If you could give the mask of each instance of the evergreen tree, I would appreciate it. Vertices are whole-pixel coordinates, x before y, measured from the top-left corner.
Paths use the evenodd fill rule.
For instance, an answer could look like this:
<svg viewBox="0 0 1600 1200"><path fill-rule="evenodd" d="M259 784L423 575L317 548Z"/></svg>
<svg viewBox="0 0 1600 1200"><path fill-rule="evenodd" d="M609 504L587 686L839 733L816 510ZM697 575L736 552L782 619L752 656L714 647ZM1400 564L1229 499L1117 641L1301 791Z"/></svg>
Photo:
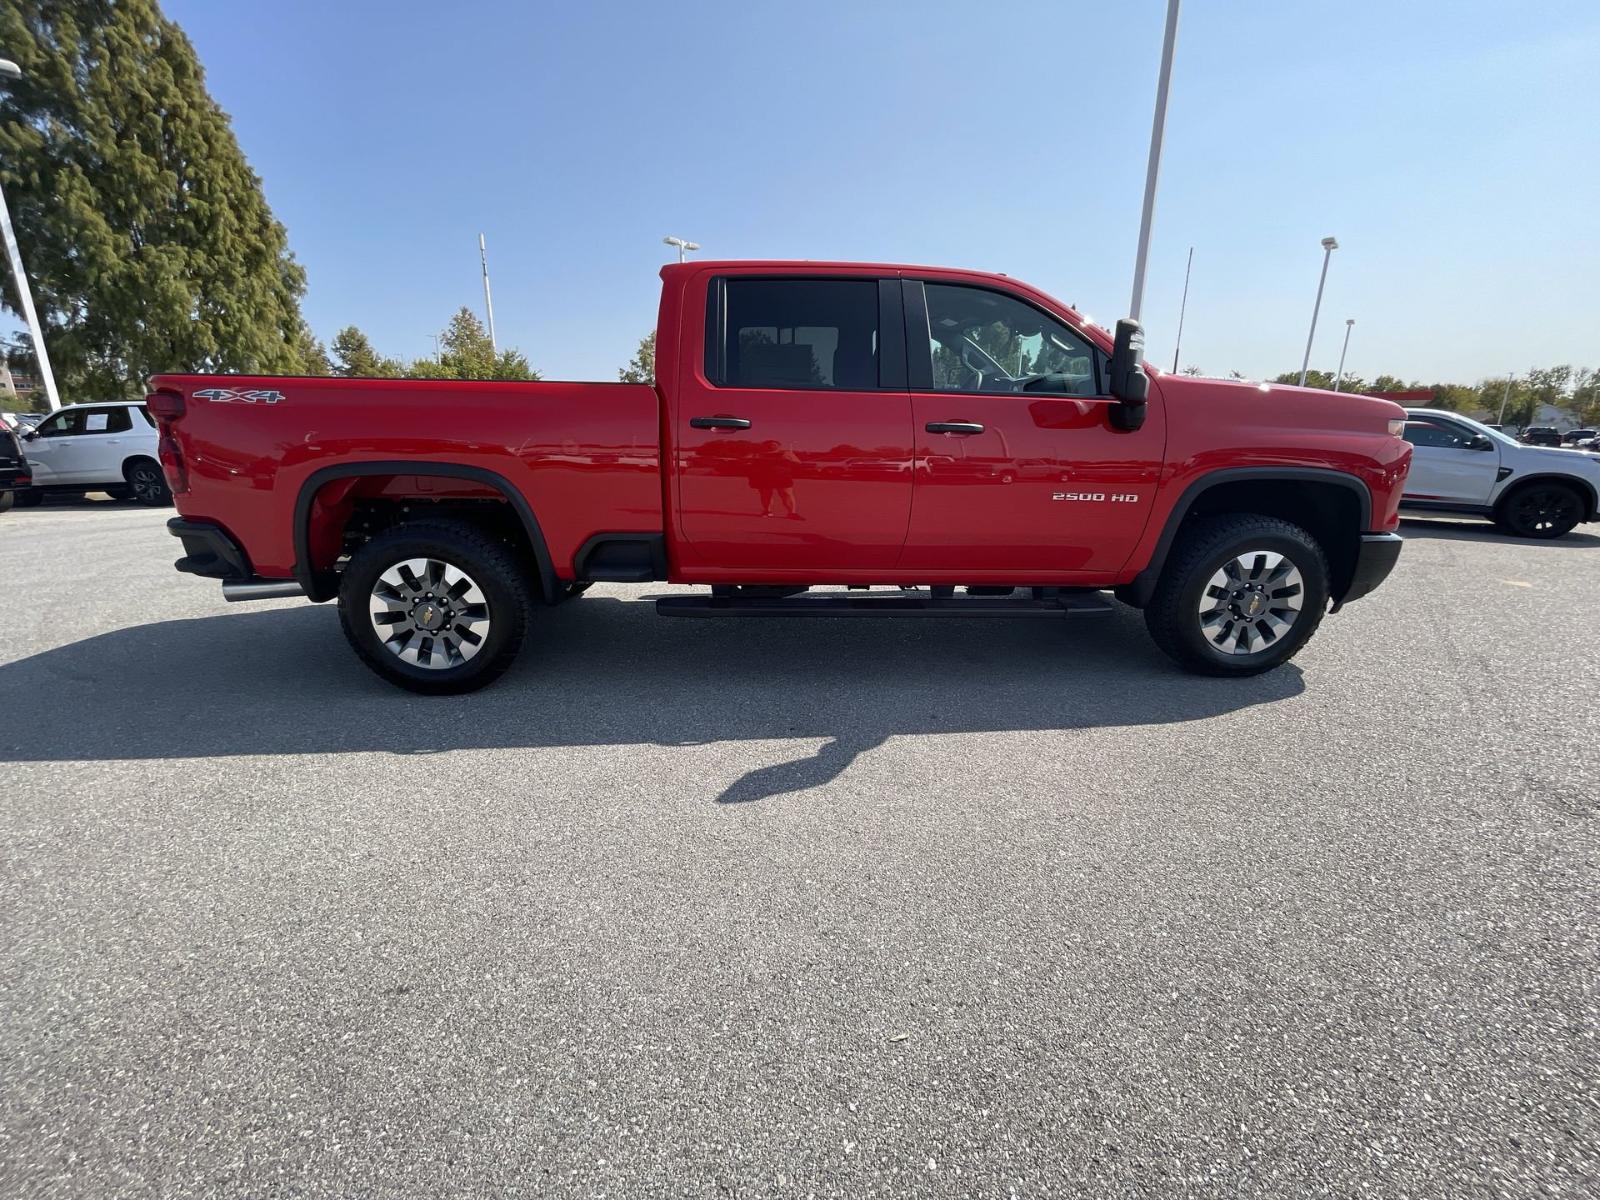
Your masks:
<svg viewBox="0 0 1600 1200"><path fill-rule="evenodd" d="M510 349L496 353L482 323L470 309L461 307L441 335L441 351L438 359L418 359L407 373L414 377L472 380L537 380L541 375L532 369L524 355Z"/></svg>
<svg viewBox="0 0 1600 1200"><path fill-rule="evenodd" d="M0 91L0 168L56 371L69 400L139 395L149 374L166 370L297 372L317 365L298 311L305 275L287 250L285 231L274 218L225 116L208 94L192 45L152 0L11 0L0 6L0 48L20 65L25 77ZM16 298L7 279L4 301L15 310Z"/></svg>
<svg viewBox="0 0 1600 1200"><path fill-rule="evenodd" d="M332 349L335 360L333 373L346 377L366 377L393 378L404 374L400 364L395 360L379 355L364 332L354 326L348 326L339 332L334 339Z"/></svg>
<svg viewBox="0 0 1600 1200"><path fill-rule="evenodd" d="M656 333L653 331L641 340L633 357L625 368L618 371L621 382L655 384L655 372Z"/></svg>

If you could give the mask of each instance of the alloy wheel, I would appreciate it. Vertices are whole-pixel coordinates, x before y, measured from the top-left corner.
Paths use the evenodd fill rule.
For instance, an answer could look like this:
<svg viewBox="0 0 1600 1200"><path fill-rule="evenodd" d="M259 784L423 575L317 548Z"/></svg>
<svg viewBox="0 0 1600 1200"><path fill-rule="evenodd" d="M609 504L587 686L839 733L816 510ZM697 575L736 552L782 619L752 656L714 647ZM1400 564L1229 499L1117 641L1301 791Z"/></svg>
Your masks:
<svg viewBox="0 0 1600 1200"><path fill-rule="evenodd" d="M1519 493L1512 501L1510 515L1512 523L1521 531L1529 535L1545 534L1558 529L1564 531L1576 524L1580 516L1578 498L1569 488L1555 486L1533 486Z"/></svg>
<svg viewBox="0 0 1600 1200"><path fill-rule="evenodd" d="M1240 553L1222 565L1206 584L1200 596L1198 612L1202 634L1217 650L1233 655L1250 655L1276 644L1299 619L1304 597L1304 582L1298 567L1280 552L1258 549Z"/></svg>
<svg viewBox="0 0 1600 1200"><path fill-rule="evenodd" d="M368 610L372 625L384 647L402 661L427 669L442 670L461 665L475 656L485 644L491 624L487 600L476 582L464 570L437 558L410 558L394 564L380 575L372 587Z"/></svg>
<svg viewBox="0 0 1600 1200"><path fill-rule="evenodd" d="M160 496L165 486L161 472L155 468L146 464L141 464L133 467L128 473L127 480L134 497L143 503Z"/></svg>

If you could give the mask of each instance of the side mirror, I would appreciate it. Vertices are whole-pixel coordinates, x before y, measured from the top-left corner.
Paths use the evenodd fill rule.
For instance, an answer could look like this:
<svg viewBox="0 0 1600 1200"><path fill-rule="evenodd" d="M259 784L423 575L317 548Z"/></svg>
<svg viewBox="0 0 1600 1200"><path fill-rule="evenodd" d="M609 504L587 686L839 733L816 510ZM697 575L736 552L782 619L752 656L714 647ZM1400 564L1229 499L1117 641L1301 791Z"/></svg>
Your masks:
<svg viewBox="0 0 1600 1200"><path fill-rule="evenodd" d="M1475 434L1467 443L1467 448L1471 450L1480 451L1488 451L1493 449L1493 443L1491 439L1481 434Z"/></svg>
<svg viewBox="0 0 1600 1200"><path fill-rule="evenodd" d="M1111 409L1111 422L1118 429L1132 431L1142 427L1146 416L1149 380L1143 369L1143 331L1139 323L1131 319L1121 319L1116 324L1114 348L1110 362L1109 392L1119 403Z"/></svg>

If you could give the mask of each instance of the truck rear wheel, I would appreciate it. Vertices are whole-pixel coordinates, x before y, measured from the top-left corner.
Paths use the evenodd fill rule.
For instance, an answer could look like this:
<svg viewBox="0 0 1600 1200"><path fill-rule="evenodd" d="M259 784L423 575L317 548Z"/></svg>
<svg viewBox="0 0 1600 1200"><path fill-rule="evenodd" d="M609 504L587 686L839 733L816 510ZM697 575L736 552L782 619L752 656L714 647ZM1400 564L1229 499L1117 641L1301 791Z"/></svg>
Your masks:
<svg viewBox="0 0 1600 1200"><path fill-rule="evenodd" d="M503 544L469 523L429 520L397 526L377 536L354 552L341 578L338 605L343 631L360 658L379 675L404 688L426 694L456 694L479 689L498 677L514 660L524 640L529 608L529 584L515 557Z"/></svg>
<svg viewBox="0 0 1600 1200"><path fill-rule="evenodd" d="M1253 514L1233 514L1202 518L1184 529L1171 553L1145 613L1147 628L1158 647L1187 671L1222 676L1253 675L1276 667L1291 658L1316 630L1329 598L1328 567L1320 546L1307 531L1285 520Z"/></svg>

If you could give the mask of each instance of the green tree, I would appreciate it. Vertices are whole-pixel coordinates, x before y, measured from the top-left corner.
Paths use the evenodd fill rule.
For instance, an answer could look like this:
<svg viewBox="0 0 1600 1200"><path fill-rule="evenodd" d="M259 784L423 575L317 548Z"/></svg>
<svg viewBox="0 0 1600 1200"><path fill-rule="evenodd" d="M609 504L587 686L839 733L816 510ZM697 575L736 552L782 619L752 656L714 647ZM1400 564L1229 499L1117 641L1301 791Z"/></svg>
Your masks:
<svg viewBox="0 0 1600 1200"><path fill-rule="evenodd" d="M655 384L655 367L656 333L653 331L641 340L634 355L625 368L619 369L619 378L621 382Z"/></svg>
<svg viewBox="0 0 1600 1200"><path fill-rule="evenodd" d="M399 361L379 355L365 333L355 326L347 326L335 336L332 347L334 359L333 373L345 377L392 378L400 376L404 373Z"/></svg>
<svg viewBox="0 0 1600 1200"><path fill-rule="evenodd" d="M333 366L326 347L301 319L297 324L294 351L294 373L315 376L325 376L333 374Z"/></svg>
<svg viewBox="0 0 1600 1200"><path fill-rule="evenodd" d="M1408 384L1403 378L1389 374L1380 374L1370 385L1369 390L1373 392L1400 392L1409 390L1420 389L1421 385L1414 382Z"/></svg>
<svg viewBox="0 0 1600 1200"><path fill-rule="evenodd" d="M1192 364L1183 368L1181 374L1186 376L1197 377L1203 375L1203 369L1197 365Z"/></svg>
<svg viewBox="0 0 1600 1200"><path fill-rule="evenodd" d="M525 356L514 350L495 351L483 325L470 309L461 307L440 335L441 351L437 359L418 359L407 372L410 376L468 380L537 380L542 377L531 368Z"/></svg>
<svg viewBox="0 0 1600 1200"><path fill-rule="evenodd" d="M164 370L295 372L314 362L297 310L305 280L221 109L212 101L190 42L153 0L10 0L0 7L0 48L20 65L25 77L0 91L0 168L58 377L69 399L138 395L150 373ZM8 278L3 299L15 311L16 299Z"/></svg>
<svg viewBox="0 0 1600 1200"><path fill-rule="evenodd" d="M1333 391L1336 376L1334 372L1311 369L1306 374L1305 387ZM1343 393L1355 393L1367 390L1367 386L1357 376L1346 374L1339 382L1339 390ZM1280 384L1299 385L1299 371L1291 371L1275 376L1270 382Z"/></svg>

